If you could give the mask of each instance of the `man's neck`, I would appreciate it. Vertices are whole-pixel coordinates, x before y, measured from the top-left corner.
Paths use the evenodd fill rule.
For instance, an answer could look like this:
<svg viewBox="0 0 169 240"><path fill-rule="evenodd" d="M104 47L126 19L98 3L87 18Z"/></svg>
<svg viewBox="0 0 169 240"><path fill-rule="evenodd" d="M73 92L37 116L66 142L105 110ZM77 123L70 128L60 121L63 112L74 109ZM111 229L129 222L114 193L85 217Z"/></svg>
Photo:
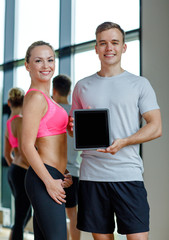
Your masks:
<svg viewBox="0 0 169 240"><path fill-rule="evenodd" d="M55 101L59 104L69 104L67 98L67 96L57 96L57 98L56 100L54 95L53 98L54 102Z"/></svg>
<svg viewBox="0 0 169 240"><path fill-rule="evenodd" d="M124 72L124 69L117 67L119 68L106 67L108 68L103 67L105 68L101 67L101 69L98 73L99 76L104 77L110 77L118 75Z"/></svg>

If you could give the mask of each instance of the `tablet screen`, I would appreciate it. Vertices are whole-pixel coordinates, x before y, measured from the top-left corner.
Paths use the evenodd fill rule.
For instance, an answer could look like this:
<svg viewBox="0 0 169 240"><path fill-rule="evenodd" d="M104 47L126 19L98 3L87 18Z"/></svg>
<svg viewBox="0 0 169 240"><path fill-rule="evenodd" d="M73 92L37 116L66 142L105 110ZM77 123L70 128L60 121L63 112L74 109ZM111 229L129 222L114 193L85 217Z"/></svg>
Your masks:
<svg viewBox="0 0 169 240"><path fill-rule="evenodd" d="M91 109L85 110L87 109L79 110L74 110L74 147L76 150L91 149L105 148L109 146L110 146L110 138L109 117L109 113L108 109Z"/></svg>

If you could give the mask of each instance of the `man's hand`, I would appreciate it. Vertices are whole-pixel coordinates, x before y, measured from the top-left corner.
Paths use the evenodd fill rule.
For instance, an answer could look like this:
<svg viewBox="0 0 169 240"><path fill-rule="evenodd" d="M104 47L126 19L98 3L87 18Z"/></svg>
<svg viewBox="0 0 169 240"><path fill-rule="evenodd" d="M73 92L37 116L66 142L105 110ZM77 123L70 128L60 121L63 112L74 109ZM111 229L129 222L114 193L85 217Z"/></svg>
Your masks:
<svg viewBox="0 0 169 240"><path fill-rule="evenodd" d="M112 144L112 145L105 149L97 149L98 153L99 152L109 153L113 155L117 153L120 149L126 146L126 139L116 139Z"/></svg>
<svg viewBox="0 0 169 240"><path fill-rule="evenodd" d="M70 173L69 172L64 174L64 179L62 183L62 187L65 188L66 188L70 187L73 183L72 177Z"/></svg>
<svg viewBox="0 0 169 240"><path fill-rule="evenodd" d="M68 134L72 137L73 137L73 130L74 122L73 124L74 118L70 116L69 117L69 121L67 127Z"/></svg>

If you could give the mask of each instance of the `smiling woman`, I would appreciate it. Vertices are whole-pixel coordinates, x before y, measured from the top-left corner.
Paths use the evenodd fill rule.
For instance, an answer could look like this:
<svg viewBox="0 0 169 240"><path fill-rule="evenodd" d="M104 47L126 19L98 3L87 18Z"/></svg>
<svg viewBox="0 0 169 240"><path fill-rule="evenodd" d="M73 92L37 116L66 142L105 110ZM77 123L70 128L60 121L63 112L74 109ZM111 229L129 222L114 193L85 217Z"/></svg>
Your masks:
<svg viewBox="0 0 169 240"><path fill-rule="evenodd" d="M42 41L34 43L28 48L25 59L25 66L31 77L31 85L25 96L23 108L23 121L22 136L24 136L24 140L22 143L22 149L31 167L28 170L26 177L26 190L34 209L34 230L35 238L40 239L45 239L54 240L58 235L58 240L67 240L66 231L65 198L64 187L70 186L73 183L69 174L65 174L67 161L67 146L66 129L68 121L68 117L66 111L60 106L54 103L50 96L50 87L51 79L54 73L55 67L55 54L51 45ZM32 182L34 183L32 188Z"/></svg>
<svg viewBox="0 0 169 240"><path fill-rule="evenodd" d="M40 41L39 40L38 45L36 41L36 46L32 45L31 46L28 50L25 59L25 65L27 70L30 74L32 82L33 83L37 79L41 81L50 81L50 80L54 73L55 69L55 54L53 48L49 45L50 46L40 45L44 43ZM50 51L49 53L49 48L51 48ZM30 60L31 57L31 62Z"/></svg>

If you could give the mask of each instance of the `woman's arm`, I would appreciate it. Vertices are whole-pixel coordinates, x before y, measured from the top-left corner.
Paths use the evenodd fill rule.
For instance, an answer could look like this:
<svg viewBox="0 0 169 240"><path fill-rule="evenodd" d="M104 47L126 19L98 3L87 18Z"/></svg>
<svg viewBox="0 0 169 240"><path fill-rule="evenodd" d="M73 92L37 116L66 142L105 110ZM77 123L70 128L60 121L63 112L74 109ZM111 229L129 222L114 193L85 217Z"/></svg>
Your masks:
<svg viewBox="0 0 169 240"><path fill-rule="evenodd" d="M19 117L15 119L16 123L16 134L18 141L18 149L20 154L22 158L23 163L28 167L29 167L29 164L22 150L21 145L22 128L22 117Z"/></svg>
<svg viewBox="0 0 169 240"><path fill-rule="evenodd" d="M54 180L49 173L43 163L38 152L35 147L35 144L38 130L41 118L42 118L47 110L48 105L47 104L46 100L42 94L38 92L32 92L25 96L25 98L23 107L23 111L22 134L21 138L22 142L22 147L21 147L26 158L29 163L38 176L44 183L49 194L57 203L61 204L61 202L65 202L64 197L65 199L65 193L62 186L61 187L62 181L61 179L57 180Z"/></svg>
<svg viewBox="0 0 169 240"><path fill-rule="evenodd" d="M6 161L8 165L9 166L10 166L14 159L14 156L12 155L13 151L13 149L10 144L8 139L7 132L7 128L5 132L4 143L4 156Z"/></svg>

